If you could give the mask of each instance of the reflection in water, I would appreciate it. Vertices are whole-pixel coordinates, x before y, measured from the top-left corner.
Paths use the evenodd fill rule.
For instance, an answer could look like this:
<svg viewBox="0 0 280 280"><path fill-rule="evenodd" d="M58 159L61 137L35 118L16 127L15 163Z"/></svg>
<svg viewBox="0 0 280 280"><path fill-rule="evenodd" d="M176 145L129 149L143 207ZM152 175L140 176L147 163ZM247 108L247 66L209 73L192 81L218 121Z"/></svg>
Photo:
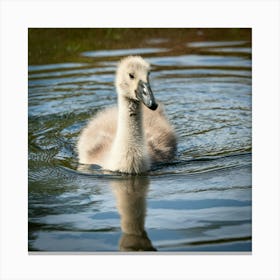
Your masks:
<svg viewBox="0 0 280 280"><path fill-rule="evenodd" d="M156 251L151 242L145 230L146 202L146 196L149 185L149 178L146 176L138 176L132 175L119 180L115 180L111 182L113 193L115 194L117 207L119 213L121 218L121 224L122 234L121 238L119 242L119 247L121 251Z"/></svg>

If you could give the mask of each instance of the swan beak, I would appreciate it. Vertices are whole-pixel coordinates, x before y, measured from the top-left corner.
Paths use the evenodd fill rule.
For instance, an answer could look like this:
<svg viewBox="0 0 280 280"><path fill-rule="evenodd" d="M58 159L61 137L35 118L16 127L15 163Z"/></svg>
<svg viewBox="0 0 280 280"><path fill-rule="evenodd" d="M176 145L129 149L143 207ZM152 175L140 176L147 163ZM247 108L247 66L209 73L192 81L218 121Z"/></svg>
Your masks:
<svg viewBox="0 0 280 280"><path fill-rule="evenodd" d="M148 82L144 82L141 80L139 80L138 85L136 92L136 96L139 100L143 102L145 106L152 110L156 110L158 106L158 105L155 100L153 93L150 86Z"/></svg>

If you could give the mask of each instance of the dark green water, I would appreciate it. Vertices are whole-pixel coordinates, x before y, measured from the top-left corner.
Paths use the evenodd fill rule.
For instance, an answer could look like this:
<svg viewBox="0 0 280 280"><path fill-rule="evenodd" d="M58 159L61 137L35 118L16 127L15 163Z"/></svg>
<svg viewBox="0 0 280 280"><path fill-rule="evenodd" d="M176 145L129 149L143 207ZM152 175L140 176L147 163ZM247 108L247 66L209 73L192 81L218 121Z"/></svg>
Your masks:
<svg viewBox="0 0 280 280"><path fill-rule="evenodd" d="M192 48L192 53L175 52L171 41L163 47L157 45L160 41L153 37L144 49L126 49L90 51L79 53L73 62L39 65L29 65L29 197L29 238L28 243L30 251L93 251L145 250L170 251L251 251L252 194L251 169L252 165L251 150L251 52L250 41L214 41L185 43L186 48ZM90 166L86 166L84 172L76 171L78 166L75 146L79 132L89 119L100 109L116 104L117 98L114 88L114 73L118 59L129 54L141 54L152 64L151 85L157 99L164 103L167 114L176 131L178 138L178 153L173 162L156 166L147 176L134 176L106 175Z"/></svg>

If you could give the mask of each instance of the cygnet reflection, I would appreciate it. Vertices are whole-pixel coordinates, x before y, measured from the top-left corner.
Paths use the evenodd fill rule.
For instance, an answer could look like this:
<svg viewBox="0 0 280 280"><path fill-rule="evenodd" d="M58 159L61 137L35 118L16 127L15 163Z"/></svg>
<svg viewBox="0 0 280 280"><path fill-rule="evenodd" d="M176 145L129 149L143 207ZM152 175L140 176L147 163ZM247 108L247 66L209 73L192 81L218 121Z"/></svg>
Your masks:
<svg viewBox="0 0 280 280"><path fill-rule="evenodd" d="M122 235L119 241L119 245L120 251L156 251L151 242L145 230L146 204L146 196L149 185L149 178L145 176L130 175L121 179L116 180L111 183L113 192L116 198L116 202L117 208L121 218L121 223Z"/></svg>

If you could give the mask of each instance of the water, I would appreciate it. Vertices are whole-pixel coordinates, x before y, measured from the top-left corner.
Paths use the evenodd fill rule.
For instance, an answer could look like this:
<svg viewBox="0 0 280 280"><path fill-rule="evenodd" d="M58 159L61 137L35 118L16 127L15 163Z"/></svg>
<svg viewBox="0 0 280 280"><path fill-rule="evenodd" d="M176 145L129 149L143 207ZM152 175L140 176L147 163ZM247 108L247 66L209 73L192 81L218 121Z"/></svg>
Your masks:
<svg viewBox="0 0 280 280"><path fill-rule="evenodd" d="M81 52L73 62L29 66L29 94L28 98L29 112L29 238L28 243L29 251L59 251L92 252L133 251L137 250L222 252L227 251L251 251L252 198L251 165L251 43L244 41L214 41L185 43L191 52L176 52L171 43L168 47L156 47L162 40L152 37L149 47L142 49L130 49L104 50ZM152 64L151 85L157 99L164 103L166 112L178 135L178 152L176 158L171 162L154 166L147 176L124 176L117 174L105 175L94 166L86 166L83 171L77 171L78 164L75 146L79 133L89 119L100 109L116 104L117 99L114 88L115 67L119 59L128 54L141 54Z"/></svg>

